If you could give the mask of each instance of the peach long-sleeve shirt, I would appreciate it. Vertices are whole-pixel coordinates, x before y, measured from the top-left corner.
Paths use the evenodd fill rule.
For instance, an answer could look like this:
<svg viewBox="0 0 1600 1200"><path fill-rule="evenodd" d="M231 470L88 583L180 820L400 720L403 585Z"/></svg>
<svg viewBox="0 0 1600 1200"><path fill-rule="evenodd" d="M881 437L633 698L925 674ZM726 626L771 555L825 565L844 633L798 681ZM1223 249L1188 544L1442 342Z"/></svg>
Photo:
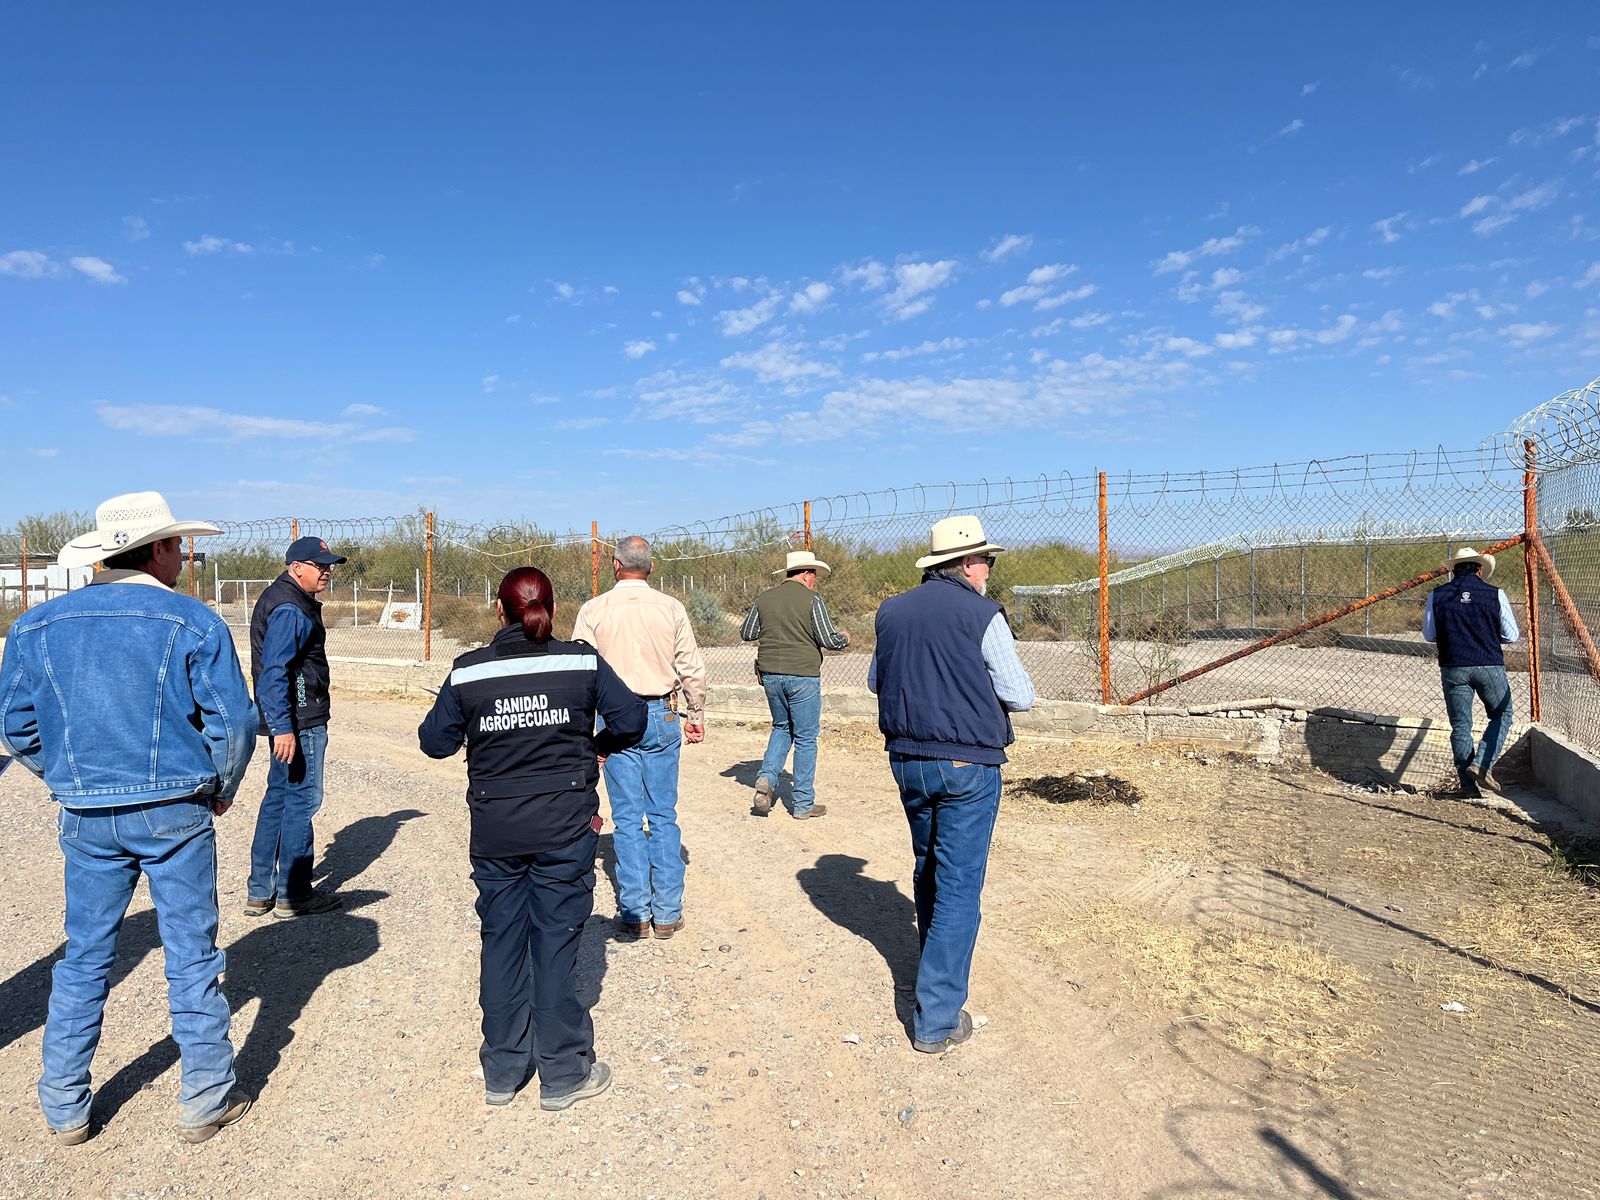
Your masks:
<svg viewBox="0 0 1600 1200"><path fill-rule="evenodd" d="M650 587L645 580L623 579L609 591L584 603L576 617L572 637L590 642L630 689L640 696L658 696L681 688L687 724L703 724L707 672L683 603Z"/></svg>

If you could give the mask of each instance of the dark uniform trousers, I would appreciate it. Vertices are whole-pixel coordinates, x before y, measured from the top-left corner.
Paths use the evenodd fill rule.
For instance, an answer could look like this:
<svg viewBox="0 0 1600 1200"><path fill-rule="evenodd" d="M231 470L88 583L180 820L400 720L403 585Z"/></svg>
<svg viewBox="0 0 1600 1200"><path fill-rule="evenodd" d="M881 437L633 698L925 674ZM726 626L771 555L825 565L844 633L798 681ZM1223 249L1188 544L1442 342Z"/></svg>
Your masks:
<svg viewBox="0 0 1600 1200"><path fill-rule="evenodd" d="M480 996L483 1042L480 1052L487 1092L513 1092L538 1072L543 1096L564 1094L583 1084L595 1059L593 1023L574 986L581 935L593 908L597 833L587 831L575 841L560 848L506 858L471 857L472 877L478 891L476 909L481 925Z"/></svg>

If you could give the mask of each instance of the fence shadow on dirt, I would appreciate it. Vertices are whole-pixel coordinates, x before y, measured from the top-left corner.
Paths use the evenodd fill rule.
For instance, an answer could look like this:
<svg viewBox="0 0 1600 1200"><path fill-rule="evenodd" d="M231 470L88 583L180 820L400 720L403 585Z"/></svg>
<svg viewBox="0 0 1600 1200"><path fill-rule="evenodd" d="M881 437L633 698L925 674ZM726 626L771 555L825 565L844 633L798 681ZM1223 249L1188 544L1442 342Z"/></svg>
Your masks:
<svg viewBox="0 0 1600 1200"><path fill-rule="evenodd" d="M833 924L869 942L883 958L890 971L894 990L896 1015L909 1034L915 1002L915 987L921 950L917 931L915 906L894 881L876 879L865 874L866 860L842 854L820 855L814 867L800 870L795 877L817 910Z"/></svg>

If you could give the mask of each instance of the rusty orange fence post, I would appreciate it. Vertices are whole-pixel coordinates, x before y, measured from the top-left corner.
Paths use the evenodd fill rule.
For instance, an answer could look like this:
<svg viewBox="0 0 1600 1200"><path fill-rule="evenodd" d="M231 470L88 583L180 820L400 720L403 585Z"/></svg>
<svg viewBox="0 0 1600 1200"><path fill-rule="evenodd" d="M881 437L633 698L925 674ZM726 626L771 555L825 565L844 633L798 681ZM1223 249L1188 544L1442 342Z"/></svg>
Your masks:
<svg viewBox="0 0 1600 1200"><path fill-rule="evenodd" d="M423 615L424 637L423 662L431 661L431 605L433 581L432 566L435 523L435 514L429 511L426 515L425 551L424 573L425 583L423 602Z"/></svg>
<svg viewBox="0 0 1600 1200"><path fill-rule="evenodd" d="M811 501L807 499L804 503L804 546L807 551L813 550L812 539L811 510Z"/></svg>
<svg viewBox="0 0 1600 1200"><path fill-rule="evenodd" d="M25 534L21 538L21 561L20 565L21 577L21 609L24 613L29 609L28 586L28 542Z"/></svg>
<svg viewBox="0 0 1600 1200"><path fill-rule="evenodd" d="M192 534L188 540L188 561L189 593L191 597L195 597L197 593L197 583L194 568L195 544L194 536Z"/></svg>
<svg viewBox="0 0 1600 1200"><path fill-rule="evenodd" d="M1105 472L1098 472L1098 561L1099 577L1098 600L1098 631L1102 704L1112 705L1112 679L1110 649L1109 604L1109 569L1107 491L1107 480Z"/></svg>
<svg viewBox="0 0 1600 1200"><path fill-rule="evenodd" d="M1584 622L1577 606L1567 589L1561 575L1541 538L1536 533L1531 546L1538 559L1541 569L1549 578L1557 609L1561 614L1572 636L1578 643L1586 669L1593 680L1600 685L1600 652Z"/></svg>
<svg viewBox="0 0 1600 1200"><path fill-rule="evenodd" d="M1291 639L1330 622L1349 615L1445 575L1450 568L1440 567L1401 583L1257 641L1244 648L1133 695L1121 702L1125 705L1133 705L1214 670ZM1522 533L1486 548L1482 553L1492 555L1526 542ZM1591 660L1591 672L1600 682L1600 654ZM1542 547L1535 538L1534 545L1542 552ZM1578 617L1574 606L1573 618Z"/></svg>
<svg viewBox="0 0 1600 1200"><path fill-rule="evenodd" d="M592 585L591 596L596 598L599 594L599 550L598 527L597 521L591 521L591 563Z"/></svg>
<svg viewBox="0 0 1600 1200"><path fill-rule="evenodd" d="M1538 722L1541 717L1540 604L1539 575L1537 557L1533 547L1538 538L1537 507L1536 444L1533 438L1525 439L1524 507L1525 525L1524 557L1529 647L1529 696L1531 721Z"/></svg>
<svg viewBox="0 0 1600 1200"><path fill-rule="evenodd" d="M299 536L298 529L298 518L291 518L291 541L297 540Z"/></svg>

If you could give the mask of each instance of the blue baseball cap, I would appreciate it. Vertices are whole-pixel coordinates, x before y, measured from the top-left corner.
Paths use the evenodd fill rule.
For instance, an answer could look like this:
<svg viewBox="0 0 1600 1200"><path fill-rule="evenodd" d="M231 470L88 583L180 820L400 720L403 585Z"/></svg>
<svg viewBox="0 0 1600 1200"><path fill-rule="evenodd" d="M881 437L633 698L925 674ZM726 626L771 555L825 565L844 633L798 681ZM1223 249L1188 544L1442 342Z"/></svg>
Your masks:
<svg viewBox="0 0 1600 1200"><path fill-rule="evenodd" d="M314 536L307 536L296 539L285 552L285 566L298 562L308 562L325 566L341 564L348 562L346 557L335 554L324 540Z"/></svg>

